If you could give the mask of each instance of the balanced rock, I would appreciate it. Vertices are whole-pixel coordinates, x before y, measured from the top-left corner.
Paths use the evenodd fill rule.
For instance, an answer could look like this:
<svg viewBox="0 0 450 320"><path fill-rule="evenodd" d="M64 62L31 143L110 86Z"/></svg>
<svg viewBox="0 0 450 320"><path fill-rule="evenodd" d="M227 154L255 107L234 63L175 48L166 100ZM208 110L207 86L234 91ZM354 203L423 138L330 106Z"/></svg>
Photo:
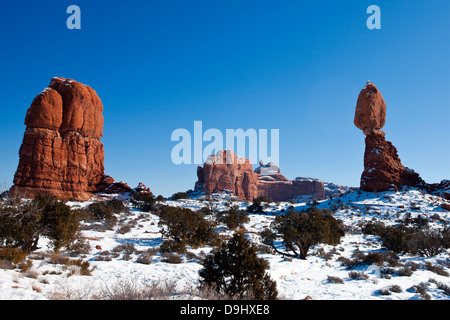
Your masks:
<svg viewBox="0 0 450 320"><path fill-rule="evenodd" d="M360 92L357 103L354 123L366 136L365 140L364 167L360 183L360 189L364 191L375 192L380 191L397 190L404 186L408 186L417 187L426 185L417 173L403 165L393 144L385 139L385 132L381 131L385 123L386 115L386 104L379 90L372 83L368 82L365 88Z"/></svg>
<svg viewBox="0 0 450 320"><path fill-rule="evenodd" d="M49 86L36 96L27 112L25 120L26 129L19 152L19 164L14 177L14 184L10 191L12 195L30 199L38 194L52 194L62 200L87 200L96 192L114 182L113 178L105 179L104 170L104 148L100 140L103 134L103 105L96 92L90 87L70 79L57 77L52 79Z"/></svg>
<svg viewBox="0 0 450 320"><path fill-rule="evenodd" d="M386 104L382 95L378 89L374 84L369 81L366 84L365 88L361 90L357 102L355 113L354 123L359 129L363 130L365 134L373 131L377 131L383 128L385 124L386 118Z"/></svg>

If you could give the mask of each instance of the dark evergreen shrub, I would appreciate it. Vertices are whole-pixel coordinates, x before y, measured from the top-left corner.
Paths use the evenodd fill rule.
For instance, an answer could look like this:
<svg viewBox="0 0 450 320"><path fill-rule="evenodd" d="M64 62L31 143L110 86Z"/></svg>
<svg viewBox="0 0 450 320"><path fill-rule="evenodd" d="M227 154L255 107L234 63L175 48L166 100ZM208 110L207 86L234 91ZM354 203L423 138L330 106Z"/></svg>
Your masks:
<svg viewBox="0 0 450 320"><path fill-rule="evenodd" d="M302 259L306 259L310 247L319 243L324 243L334 245L339 244L342 236L344 236L344 231L342 223L333 217L330 210L326 209L319 209L316 207L312 207L304 212L297 212L291 209L285 214L277 216L271 226L271 229L264 231L261 235L265 244L270 245L278 252L282 254ZM292 251L293 255L285 252L280 252L274 245L274 240L280 236L287 251Z"/></svg>
<svg viewBox="0 0 450 320"><path fill-rule="evenodd" d="M208 244L215 244L218 238L218 235L215 230L215 224L212 222L205 219L199 212L186 208L163 206L158 209L158 214L160 218L159 225L161 227L163 238L179 243L176 245L171 244L171 246L180 248L184 247L180 244L188 245L196 247Z"/></svg>
<svg viewBox="0 0 450 320"><path fill-rule="evenodd" d="M156 201L162 202L167 200L161 195L158 195L156 198Z"/></svg>
<svg viewBox="0 0 450 320"><path fill-rule="evenodd" d="M369 222L360 227L363 233L379 236L382 242L384 247L396 253L405 253L429 257L437 255L445 249L449 248L450 242L450 233L448 229L429 229L421 217L415 219L405 219L400 224L392 226L386 226L380 222Z"/></svg>
<svg viewBox="0 0 450 320"><path fill-rule="evenodd" d="M138 209L145 212L151 211L155 209L156 200L153 194L154 193L149 192L147 193L134 193L130 199L130 202L134 208Z"/></svg>
<svg viewBox="0 0 450 320"><path fill-rule="evenodd" d="M203 268L199 273L201 279L200 282L202 287L213 287L218 294L242 299L273 300L277 298L278 293L276 288L276 284L265 271L268 267L268 262L257 256L257 247L246 238L242 232L236 232L228 242L219 248L214 250L212 254L207 256L203 263Z"/></svg>
<svg viewBox="0 0 450 320"><path fill-rule="evenodd" d="M254 199L252 204L248 207L247 206L247 211L250 213L264 213L264 203L269 203L274 202L270 198L263 196L259 197Z"/></svg>
<svg viewBox="0 0 450 320"><path fill-rule="evenodd" d="M75 240L75 236L79 226L79 221L75 211L71 210L69 206L52 196L38 196L29 203L18 203L15 205L2 206L0 209L0 245L10 247L21 247L26 253L36 249L40 236L47 236L50 240L55 250L68 246Z"/></svg>
<svg viewBox="0 0 450 320"><path fill-rule="evenodd" d="M235 206L234 206L229 209L218 213L217 216L218 220L223 223L229 228L231 229L235 229L250 221L248 214L246 211L240 210Z"/></svg>
<svg viewBox="0 0 450 320"><path fill-rule="evenodd" d="M178 193L174 193L171 197L172 200L187 199L191 198L190 197L188 193L184 192L176 192Z"/></svg>

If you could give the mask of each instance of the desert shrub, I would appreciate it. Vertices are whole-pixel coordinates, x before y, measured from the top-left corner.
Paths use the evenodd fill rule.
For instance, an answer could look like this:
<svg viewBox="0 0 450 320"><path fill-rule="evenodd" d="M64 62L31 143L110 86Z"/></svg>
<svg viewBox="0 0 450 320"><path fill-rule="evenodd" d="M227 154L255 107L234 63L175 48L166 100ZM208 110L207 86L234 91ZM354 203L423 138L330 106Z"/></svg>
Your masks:
<svg viewBox="0 0 450 320"><path fill-rule="evenodd" d="M136 252L137 251L135 245L132 243L123 243L118 245L111 250L114 253L123 253L127 255L130 255Z"/></svg>
<svg viewBox="0 0 450 320"><path fill-rule="evenodd" d="M361 260L356 258L353 258L353 259L342 256L341 256L337 258L337 261L341 262L347 269L352 269L360 265L361 265Z"/></svg>
<svg viewBox="0 0 450 320"><path fill-rule="evenodd" d="M199 212L200 212L205 216L212 215L216 215L218 214L220 210L219 209L220 204L219 203L216 199L208 195L209 196L206 196L203 202L203 206L200 208ZM225 205L228 206L228 203Z"/></svg>
<svg viewBox="0 0 450 320"><path fill-rule="evenodd" d="M427 292L428 288L427 284L422 283L413 286L407 290L412 291L418 293L420 297L424 300L430 300L431 298L429 294Z"/></svg>
<svg viewBox="0 0 450 320"><path fill-rule="evenodd" d="M41 211L41 215L39 223L43 231L43 235L49 237L56 251L63 247L68 247L76 238L75 236L78 230L79 222L75 212L71 210L71 208L62 202L53 197L41 197L37 196L34 201L34 205Z"/></svg>
<svg viewBox="0 0 450 320"><path fill-rule="evenodd" d="M159 195L156 197L156 201L157 201L161 202L166 201L165 197L161 195Z"/></svg>
<svg viewBox="0 0 450 320"><path fill-rule="evenodd" d="M378 293L380 295L390 295L391 293L389 289L390 288L383 288L376 291L376 293Z"/></svg>
<svg viewBox="0 0 450 320"><path fill-rule="evenodd" d="M187 208L171 207L167 206L163 206L157 211L160 218L159 224L163 237L172 241L186 245L196 246L200 246L208 244L213 244L218 240L218 235L215 230L215 226L212 222L205 219L200 213Z"/></svg>
<svg viewBox="0 0 450 320"><path fill-rule="evenodd" d="M401 287L398 285L397 285L393 284L395 285L390 285L388 288L388 289L390 292L399 293L403 291Z"/></svg>
<svg viewBox="0 0 450 320"><path fill-rule="evenodd" d="M224 223L227 227L231 229L235 229L250 221L248 214L246 211L240 210L236 207L234 206L226 210L218 213L217 218L220 222Z"/></svg>
<svg viewBox="0 0 450 320"><path fill-rule="evenodd" d="M203 287L214 287L217 293L233 297L244 298L250 298L260 300L272 300L277 298L278 293L276 288L276 284L265 271L268 267L268 263L263 259L258 257L256 246L246 239L242 232L236 232L228 242L219 248L214 250L212 254L207 256L203 262L203 268L199 273L201 279L199 284Z"/></svg>
<svg viewBox="0 0 450 320"><path fill-rule="evenodd" d="M136 262L139 263L143 264L147 264L147 265L152 263L152 261L153 255L146 254L142 254L137 258Z"/></svg>
<svg viewBox="0 0 450 320"><path fill-rule="evenodd" d="M104 221L106 225L110 228L117 224L118 218L114 215L124 212L129 212L129 209L119 200L114 199L112 200L92 203L85 209L92 214L92 219L95 220Z"/></svg>
<svg viewBox="0 0 450 320"><path fill-rule="evenodd" d="M272 199L269 198L264 196L260 196L262 197L255 198L250 206L247 207L247 211L250 213L264 213L264 203L269 203L273 202Z"/></svg>
<svg viewBox="0 0 450 320"><path fill-rule="evenodd" d="M386 226L380 222L369 222L362 226L361 229L363 233L379 236L384 247L397 253L406 253L429 257L437 255L445 249L450 247L450 233L448 229L441 230L439 229L428 229L422 218L417 218L415 219L406 219L398 225L392 226Z"/></svg>
<svg viewBox="0 0 450 320"><path fill-rule="evenodd" d="M66 269L71 269L69 276L76 273L76 268L80 275L85 275L90 276L94 268L90 268L90 263L82 259L72 259L64 254L53 252L48 258L48 262L54 264L62 265ZM69 268L71 267L77 267L75 268Z"/></svg>
<svg viewBox="0 0 450 320"><path fill-rule="evenodd" d="M185 253L185 256L186 260L200 260L204 259L193 252L192 252L189 251Z"/></svg>
<svg viewBox="0 0 450 320"><path fill-rule="evenodd" d="M267 229L261 233L262 238L264 243L272 246L274 250L281 254L288 255L295 257L299 256L300 259L305 259L311 246L321 243L333 245L339 244L342 236L344 236L344 230L341 221L336 220L332 215L330 210L326 209L319 209L316 207L312 207L304 212L297 212L293 210L289 210L286 214L277 216L271 226L271 230ZM292 251L293 255L284 252L280 252L274 245L274 241L278 236L282 238L283 243L287 251Z"/></svg>
<svg viewBox="0 0 450 320"><path fill-rule="evenodd" d="M450 286L442 282L440 282L434 279L430 279L429 281L435 284L436 284L437 288L442 290L445 295L450 296Z"/></svg>
<svg viewBox="0 0 450 320"><path fill-rule="evenodd" d="M129 208L126 206L124 204L121 200L117 199L112 199L104 202L107 206L111 207L114 214L127 213L129 213Z"/></svg>
<svg viewBox="0 0 450 320"><path fill-rule="evenodd" d="M333 276L328 276L327 278L328 282L336 284L343 284L344 282L341 278Z"/></svg>
<svg viewBox="0 0 450 320"><path fill-rule="evenodd" d="M70 259L68 265L70 266L74 266L78 267L79 274L82 275L89 276L93 275L91 273L93 270L93 268L90 268L90 264L89 262L82 259ZM76 272L72 271L73 274Z"/></svg>
<svg viewBox="0 0 450 320"><path fill-rule="evenodd" d="M181 257L178 253L170 252L166 252L162 254L162 258L161 261L164 262L174 264L178 264L183 262L182 258Z"/></svg>
<svg viewBox="0 0 450 320"><path fill-rule="evenodd" d="M171 240L164 240L159 249L161 253L171 252L184 253L186 252L186 243L182 241L179 242Z"/></svg>
<svg viewBox="0 0 450 320"><path fill-rule="evenodd" d="M14 264L17 264L25 261L27 257L27 253L25 252L20 248L14 248L6 247L4 248L0 248L0 260L3 260L8 261Z"/></svg>
<svg viewBox="0 0 450 320"><path fill-rule="evenodd" d="M350 258L344 257L339 257L337 260L347 267L349 269L351 269L363 265L372 265L383 266L387 263L390 266L399 266L398 257L394 252L388 251L374 252L370 252L366 254L359 250L355 250Z"/></svg>
<svg viewBox="0 0 450 320"><path fill-rule="evenodd" d="M431 262L427 261L425 264L425 268L430 271L435 273L439 275L448 277L449 275L449 273L448 272L444 270L443 266L436 264L432 264Z"/></svg>
<svg viewBox="0 0 450 320"><path fill-rule="evenodd" d="M184 192L176 192L178 193L174 193L171 197L172 200L187 199L189 199L190 198L188 193Z"/></svg>
<svg viewBox="0 0 450 320"><path fill-rule="evenodd" d="M361 271L350 271L348 274L349 278L356 280L365 280L369 278L369 277L365 272Z"/></svg>
<svg viewBox="0 0 450 320"><path fill-rule="evenodd" d="M118 233L123 234L127 233L131 231L131 226L129 224L125 224L121 226L120 227L117 231Z"/></svg>
<svg viewBox="0 0 450 320"><path fill-rule="evenodd" d="M13 206L2 206L0 209L0 245L8 247L21 247L24 251L29 252L36 249L40 236L45 236L49 238L55 250L68 246L75 240L75 236L79 226L79 221L75 212L69 206L52 196L38 196L30 202L20 203Z"/></svg>
<svg viewBox="0 0 450 320"><path fill-rule="evenodd" d="M112 254L108 251L100 251L96 257L95 256L95 261L110 261L112 260L111 255Z"/></svg>
<svg viewBox="0 0 450 320"><path fill-rule="evenodd" d="M413 270L409 267L402 267L404 268L400 268L397 272L397 275L400 276L405 276L409 277L412 276L413 272Z"/></svg>
<svg viewBox="0 0 450 320"><path fill-rule="evenodd" d="M448 232L439 230L419 230L412 233L411 238L407 246L408 252L415 254L419 254L420 256L431 257L437 255L445 249L448 248L448 239L445 238L448 237Z"/></svg>
<svg viewBox="0 0 450 320"><path fill-rule="evenodd" d="M384 223L380 221L370 221L361 225L361 232L364 234L374 235L378 235L382 234L385 230L386 227Z"/></svg>
<svg viewBox="0 0 450 320"><path fill-rule="evenodd" d="M112 300L116 301L120 300L124 300L128 301L133 300L154 300L173 299L174 296L179 296L184 294L188 294L188 292L181 291L177 289L177 284L175 280L159 279L155 281L143 283L136 278L119 278L114 281L105 283L103 289L99 292L94 292L94 298L104 300Z"/></svg>
<svg viewBox="0 0 450 320"><path fill-rule="evenodd" d="M87 254L90 252L91 248L90 242L85 239L82 239L80 234L77 233L76 238L76 240L71 243L66 249L70 250L69 255L74 256L79 256L83 254Z"/></svg>
<svg viewBox="0 0 450 320"><path fill-rule="evenodd" d="M131 205L135 208L145 212L151 211L155 209L156 201L156 200L152 192L141 193L135 192L130 199L130 201Z"/></svg>
<svg viewBox="0 0 450 320"><path fill-rule="evenodd" d="M269 246L264 244L258 244L257 247L258 252L264 254L273 254L273 250L272 247Z"/></svg>

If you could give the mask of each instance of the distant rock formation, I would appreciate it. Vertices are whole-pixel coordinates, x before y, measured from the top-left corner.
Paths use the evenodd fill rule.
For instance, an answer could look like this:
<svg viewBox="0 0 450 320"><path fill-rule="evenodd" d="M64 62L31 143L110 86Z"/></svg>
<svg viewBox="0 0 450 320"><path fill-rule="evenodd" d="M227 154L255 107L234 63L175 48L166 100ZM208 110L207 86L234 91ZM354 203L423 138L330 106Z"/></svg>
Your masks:
<svg viewBox="0 0 450 320"><path fill-rule="evenodd" d="M258 195L268 197L275 201L287 201L292 200L300 202L311 200L321 200L325 199L325 191L323 182L318 179L299 177L293 180L288 180L285 176L281 174L277 165L278 171L266 171L265 174L259 174L258 181ZM254 170L256 172L261 172L260 167ZM265 165L270 167L275 164L269 164Z"/></svg>
<svg viewBox="0 0 450 320"><path fill-rule="evenodd" d="M306 200L312 199L319 200L325 199L325 191L323 183L319 179L303 178L298 178L292 181L287 179L280 173L280 169L276 164L272 163L265 164L261 162L259 167L254 170L252 165L248 159L242 158L237 158L235 154L230 150L221 150L216 155L212 155L206 160L204 165L198 167L197 172L198 180L195 186L196 190L201 190L202 193L209 195L214 193L231 192L240 199L251 201L256 198L262 196L268 197L275 201L288 201L299 197ZM224 161L228 157L229 161Z"/></svg>
<svg viewBox="0 0 450 320"><path fill-rule="evenodd" d="M372 192L393 190L397 190L405 186L417 187L426 185L419 175L412 170L402 165L396 149L391 142L385 140L385 132L381 131L384 126L386 118L386 104L380 92L376 86L368 81L365 88L361 90L357 101L354 122L357 127L362 130L366 137L365 139L364 170L361 177L360 186L360 190Z"/></svg>
<svg viewBox="0 0 450 320"><path fill-rule="evenodd" d="M266 164L261 160L260 159L259 165L260 166L253 171L256 173L265 176L271 176L275 175L280 174L280 169L275 163L271 162L270 162Z"/></svg>
<svg viewBox="0 0 450 320"><path fill-rule="evenodd" d="M203 165L197 168L197 172L198 180L195 185L196 190L200 189L205 194L209 195L215 193L220 193L226 191L230 191L236 196L241 199L248 200L252 200L258 197L258 175L253 172L253 167L249 160L244 158L237 158L235 154L230 150L221 150L215 155L210 155Z"/></svg>
<svg viewBox="0 0 450 320"><path fill-rule="evenodd" d="M450 201L450 180L444 179L446 180L443 180L439 183L432 184L428 184L428 188L427 191L435 195L437 195L449 201Z"/></svg>
<svg viewBox="0 0 450 320"><path fill-rule="evenodd" d="M19 152L19 164L14 177L14 184L10 191L10 195L26 198L32 198L38 194L52 194L62 200L88 200L95 193L106 189L115 183L114 179L104 174L104 148L100 140L103 134L103 104L95 91L88 86L70 79L56 77L51 79L50 85L36 96L27 112L25 120L26 129Z"/></svg>
<svg viewBox="0 0 450 320"><path fill-rule="evenodd" d="M132 190L127 183L120 181L121 182L116 182L113 178L108 175L105 175L102 180L98 185L97 183L97 189L98 193L111 194L123 194L132 191Z"/></svg>
<svg viewBox="0 0 450 320"><path fill-rule="evenodd" d="M324 183L325 193L325 197L328 198L334 198L346 193L351 192L358 190L358 188L356 187L351 187L338 184L329 182L322 182Z"/></svg>

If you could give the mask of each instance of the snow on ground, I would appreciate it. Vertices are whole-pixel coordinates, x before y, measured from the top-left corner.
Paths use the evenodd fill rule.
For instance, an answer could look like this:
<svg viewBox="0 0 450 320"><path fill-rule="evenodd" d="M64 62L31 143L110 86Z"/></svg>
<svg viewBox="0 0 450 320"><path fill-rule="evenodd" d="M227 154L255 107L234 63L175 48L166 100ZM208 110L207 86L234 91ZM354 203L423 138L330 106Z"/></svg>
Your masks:
<svg viewBox="0 0 450 320"><path fill-rule="evenodd" d="M423 267L426 262L440 263L445 271L450 272L449 250L434 257L424 257L404 255L400 256L400 262L414 262L422 266L410 276L399 276L395 274L382 278L377 267L364 265L351 270L362 271L367 275L366 279L352 279L347 268L339 261L338 257L350 257L357 250L367 253L383 250L377 237L358 233L357 226L361 221L380 220L388 224L409 214L413 217L421 216L427 218L432 228L442 228L450 219L450 214L439 206L446 201L439 197L423 193L419 189L395 192L371 193L354 191L333 199L320 202L317 207L332 209L336 218L342 220L349 230L338 246L320 244L313 247L306 260L288 259L278 254L259 253L271 265L268 271L277 284L280 298L291 300L303 299L308 296L315 300L370 300L385 299L399 300L422 299L413 287L425 283L429 297L433 300L449 300L439 283L450 286L449 277L430 271ZM137 285L146 285L167 281L175 284L178 291L193 288L198 284L198 272L202 267L198 259L211 251L211 247L189 248L190 255L182 255L182 263L166 263L159 252L155 252L149 264L139 263L137 250L127 256L123 251L111 255L119 245L134 245L134 249L143 251L158 247L163 241L158 225L159 219L156 215L131 208L129 213L117 215L120 223L111 230L104 230L83 228L82 236L90 245L90 252L83 257L90 263L91 276L79 275L79 268L59 264L50 258L52 254L45 239L39 241L40 249L30 255L32 266L28 271L13 270L0 268L0 299L28 300L45 299L94 299L99 291L112 290L116 284L125 281ZM299 211L305 209L311 204L286 202L267 205L265 214L250 214L250 221L244 225L250 239L256 243L260 241L258 233L268 227L276 214L284 213L290 206ZM200 198L164 202L168 205L186 207L197 210L207 204L221 211L230 203L230 197L226 195L216 195L210 200ZM394 285L399 286L401 291L381 295L380 290ZM118 229L125 224L132 226L129 232L121 233ZM219 226L219 232L226 234L232 234L225 226ZM71 207L84 206L89 203L70 202ZM249 203L236 201L240 208L245 209ZM340 279L341 283L331 283L328 278Z"/></svg>

